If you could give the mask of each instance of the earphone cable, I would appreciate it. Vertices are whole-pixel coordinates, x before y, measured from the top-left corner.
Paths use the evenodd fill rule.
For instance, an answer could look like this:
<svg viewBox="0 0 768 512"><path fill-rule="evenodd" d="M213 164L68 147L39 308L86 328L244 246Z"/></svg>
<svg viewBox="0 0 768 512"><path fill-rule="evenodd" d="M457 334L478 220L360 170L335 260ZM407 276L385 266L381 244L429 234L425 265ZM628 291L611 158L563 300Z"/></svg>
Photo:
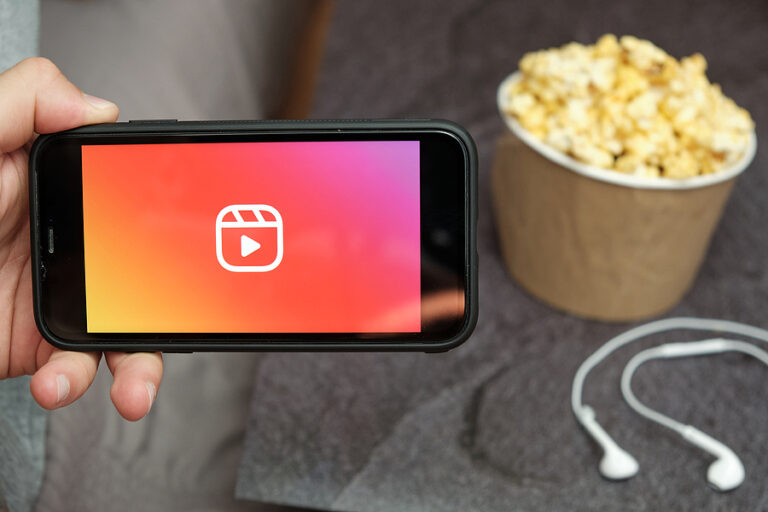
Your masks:
<svg viewBox="0 0 768 512"><path fill-rule="evenodd" d="M730 333L754 338L768 342L768 330L733 321L714 319L705 319L689 317L674 317L656 321L636 327L616 336L604 344L587 358L578 368L572 384L571 403L573 412L579 422L584 425L583 414L593 414L592 410L582 403L583 385L590 371L611 354L623 346L637 339L662 332L673 330L699 330Z"/></svg>
<svg viewBox="0 0 768 512"><path fill-rule="evenodd" d="M666 427L684 436L687 425L671 418L647 406L638 399L634 393L631 385L634 374L640 366L654 359L664 359L717 354L727 352L739 352L754 357L768 366L768 353L752 344L738 340L720 339L668 344L644 350L632 357L625 367L621 379L621 392L628 405L640 415L656 423ZM695 352L698 347L705 346L710 343L711 350Z"/></svg>

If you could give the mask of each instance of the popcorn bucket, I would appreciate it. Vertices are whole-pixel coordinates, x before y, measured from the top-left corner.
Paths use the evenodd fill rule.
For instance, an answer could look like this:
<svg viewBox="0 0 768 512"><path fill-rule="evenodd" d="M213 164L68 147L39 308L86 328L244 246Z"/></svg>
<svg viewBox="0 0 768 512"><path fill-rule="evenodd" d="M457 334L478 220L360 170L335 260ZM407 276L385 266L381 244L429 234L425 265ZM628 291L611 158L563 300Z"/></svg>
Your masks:
<svg viewBox="0 0 768 512"><path fill-rule="evenodd" d="M514 73L500 85L497 98L500 110L511 132L499 138L492 175L492 190L502 252L510 273L524 289L553 307L588 318L611 321L629 321L657 315L673 307L690 287L699 268L736 178L752 161L756 148L756 138L752 133L747 151L737 164L718 172L680 180L638 177L586 165L548 146L530 134L512 117L504 114L508 81L517 79Z"/></svg>

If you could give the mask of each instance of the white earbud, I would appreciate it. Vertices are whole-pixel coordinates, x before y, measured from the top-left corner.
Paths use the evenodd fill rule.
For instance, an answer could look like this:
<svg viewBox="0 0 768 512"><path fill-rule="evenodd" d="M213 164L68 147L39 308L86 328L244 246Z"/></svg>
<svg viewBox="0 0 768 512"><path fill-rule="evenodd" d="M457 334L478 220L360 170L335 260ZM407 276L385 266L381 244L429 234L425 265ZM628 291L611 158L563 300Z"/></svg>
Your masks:
<svg viewBox="0 0 768 512"><path fill-rule="evenodd" d="M692 426L687 425L682 433L683 438L717 458L709 467L707 473L707 478L710 485L717 490L723 492L733 490L743 483L745 475L744 466L736 454L728 447Z"/></svg>
<svg viewBox="0 0 768 512"><path fill-rule="evenodd" d="M629 406L644 417L676 432L689 442L714 456L716 460L708 467L707 477L709 484L715 489L722 492L733 490L743 483L745 475L744 466L736 454L727 446L692 426L681 423L645 405L637 399L632 390L631 385L632 376L639 366L654 359L668 358L678 358L732 352L740 352L751 356L768 365L768 353L752 344L741 341L717 338L708 340L683 343L671 343L644 350L632 357L624 369L621 380L621 392Z"/></svg>
<svg viewBox="0 0 768 512"><path fill-rule="evenodd" d="M582 424L595 440L602 448L604 453L599 465L599 469L602 476L612 480L622 480L630 478L637 474L639 467L638 463L635 458L616 444L616 443L599 424L595 419L595 412L590 406L584 406L580 412L579 416Z"/></svg>

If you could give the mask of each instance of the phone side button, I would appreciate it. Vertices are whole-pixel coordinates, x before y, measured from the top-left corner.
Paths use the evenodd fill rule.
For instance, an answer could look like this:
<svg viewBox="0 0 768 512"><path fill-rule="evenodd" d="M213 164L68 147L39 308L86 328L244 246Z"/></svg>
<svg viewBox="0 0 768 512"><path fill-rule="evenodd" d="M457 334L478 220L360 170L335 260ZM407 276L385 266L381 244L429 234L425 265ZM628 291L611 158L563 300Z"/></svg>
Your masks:
<svg viewBox="0 0 768 512"><path fill-rule="evenodd" d="M137 120L129 120L128 123L137 124L161 124L174 123L179 121L176 119L141 119Z"/></svg>

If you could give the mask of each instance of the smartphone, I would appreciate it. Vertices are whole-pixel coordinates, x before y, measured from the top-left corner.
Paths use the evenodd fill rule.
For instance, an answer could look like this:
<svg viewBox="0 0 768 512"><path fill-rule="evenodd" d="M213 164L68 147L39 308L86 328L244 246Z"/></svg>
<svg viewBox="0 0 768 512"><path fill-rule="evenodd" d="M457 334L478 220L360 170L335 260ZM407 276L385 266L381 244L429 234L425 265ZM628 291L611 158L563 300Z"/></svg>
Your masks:
<svg viewBox="0 0 768 512"><path fill-rule="evenodd" d="M35 321L43 337L58 348L74 350L165 351L171 352L251 350L398 350L445 351L468 338L477 319L476 194L477 154L470 135L456 124L443 120L180 122L171 119L95 125L39 137L32 148L29 161L32 265Z"/></svg>

